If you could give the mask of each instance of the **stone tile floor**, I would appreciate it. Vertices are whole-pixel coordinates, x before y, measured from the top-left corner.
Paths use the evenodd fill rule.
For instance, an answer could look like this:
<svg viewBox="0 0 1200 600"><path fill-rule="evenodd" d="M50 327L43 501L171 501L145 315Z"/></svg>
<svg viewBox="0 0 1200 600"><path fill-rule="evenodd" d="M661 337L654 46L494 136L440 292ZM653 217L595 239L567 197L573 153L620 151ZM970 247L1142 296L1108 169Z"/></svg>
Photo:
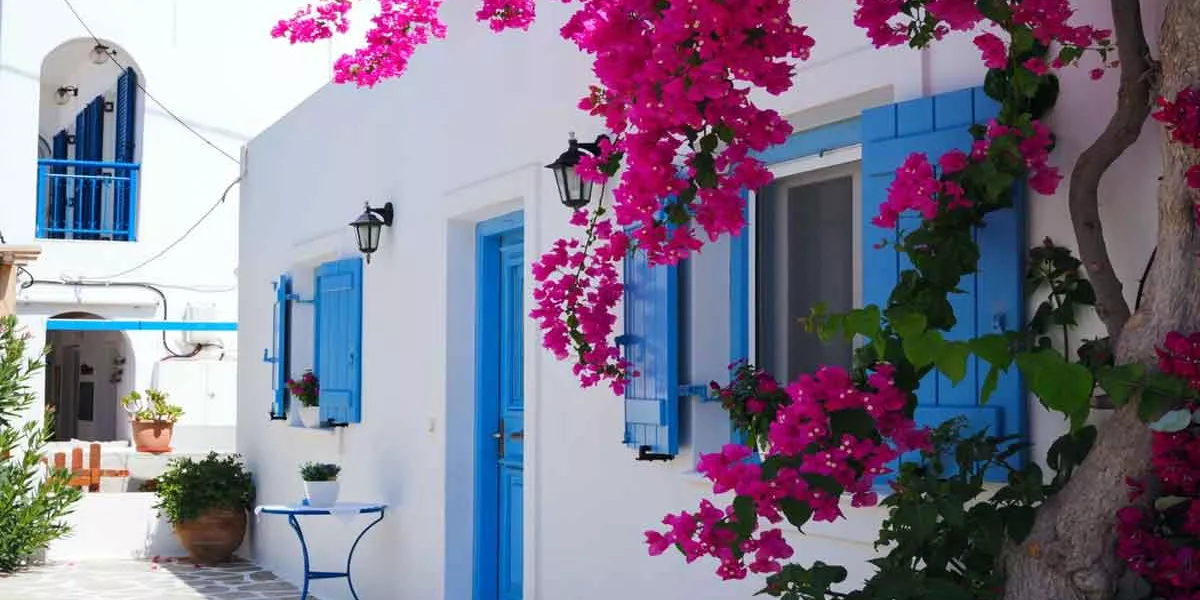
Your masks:
<svg viewBox="0 0 1200 600"><path fill-rule="evenodd" d="M167 561L159 562L127 560L89 560L76 562L52 563L31 568L8 577L0 577L0 598L18 600L268 600L294 600L299 598L299 590L252 563L241 561L210 567L197 567L189 561ZM310 594L309 599L318 600Z"/></svg>

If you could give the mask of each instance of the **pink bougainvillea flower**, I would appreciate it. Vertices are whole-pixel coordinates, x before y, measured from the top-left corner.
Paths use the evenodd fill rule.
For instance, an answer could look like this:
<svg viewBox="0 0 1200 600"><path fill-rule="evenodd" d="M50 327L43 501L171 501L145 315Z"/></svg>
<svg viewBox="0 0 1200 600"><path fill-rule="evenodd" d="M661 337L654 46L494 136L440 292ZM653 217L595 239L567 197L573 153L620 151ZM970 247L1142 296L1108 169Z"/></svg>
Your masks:
<svg viewBox="0 0 1200 600"><path fill-rule="evenodd" d="M1007 48L1003 40L991 33L983 33L974 38L974 42L981 52L983 57L985 66L990 69L1002 69L1007 66L1008 58Z"/></svg>

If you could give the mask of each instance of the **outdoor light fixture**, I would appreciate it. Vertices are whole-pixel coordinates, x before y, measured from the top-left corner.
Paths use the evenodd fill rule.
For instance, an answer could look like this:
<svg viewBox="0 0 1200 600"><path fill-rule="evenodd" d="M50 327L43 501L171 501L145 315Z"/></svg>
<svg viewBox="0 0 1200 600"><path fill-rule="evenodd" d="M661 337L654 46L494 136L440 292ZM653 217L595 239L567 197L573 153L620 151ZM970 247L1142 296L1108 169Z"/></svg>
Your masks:
<svg viewBox="0 0 1200 600"><path fill-rule="evenodd" d="M394 212L392 202L387 202L382 208L372 208L368 204L364 204L365 211L354 221L349 224L354 228L359 250L365 255L368 265L371 255L378 249L383 226L392 226Z"/></svg>
<svg viewBox="0 0 1200 600"><path fill-rule="evenodd" d="M56 104L61 105L66 105L70 100L72 98L78 96L78 91L77 87L68 85L69 86L62 86L57 88L56 93Z"/></svg>
<svg viewBox="0 0 1200 600"><path fill-rule="evenodd" d="M103 64L108 61L111 55L116 53L109 46L101 44L96 44L90 52L90 57L92 62L97 65Z"/></svg>
<svg viewBox="0 0 1200 600"><path fill-rule="evenodd" d="M593 183L582 178L577 169L584 152L594 156L599 156L601 152L600 145L602 141L609 140L608 136L601 134L594 143L581 143L576 140L574 132L569 134L569 146L567 151L560 155L556 161L545 166L554 172L557 187L561 202L566 206L572 209L581 209L591 202ZM600 198L603 198L605 183L601 185Z"/></svg>

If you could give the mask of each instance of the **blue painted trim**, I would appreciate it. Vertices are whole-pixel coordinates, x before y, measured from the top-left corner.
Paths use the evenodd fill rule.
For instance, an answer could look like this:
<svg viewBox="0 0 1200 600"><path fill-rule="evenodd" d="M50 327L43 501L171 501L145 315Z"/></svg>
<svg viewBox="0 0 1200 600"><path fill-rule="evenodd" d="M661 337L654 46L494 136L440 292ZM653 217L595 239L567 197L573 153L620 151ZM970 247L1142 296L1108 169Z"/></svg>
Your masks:
<svg viewBox="0 0 1200 600"><path fill-rule="evenodd" d="M38 165L69 167L84 167L101 169L105 168L116 169L140 169L140 163L133 163L106 161L101 161L74 159L47 159L43 158L38 160Z"/></svg>
<svg viewBox="0 0 1200 600"><path fill-rule="evenodd" d="M474 600L497 600L499 592L497 588L499 563L499 522L492 510L499 508L499 472L494 467L499 446L492 435L490 424L499 421L499 407L491 393L500 386L500 317L492 300L499 296L501 271L500 250L503 234L523 229L524 211L517 211L479 223L476 227L475 377L474 483L473 564L470 569L473 575L472 587ZM447 565L448 569L461 567L456 565Z"/></svg>
<svg viewBox="0 0 1200 600"><path fill-rule="evenodd" d="M798 132L788 138L785 142L753 155L768 165L794 160L810 156L819 156L829 151L861 143L861 126L858 117Z"/></svg>
<svg viewBox="0 0 1200 600"><path fill-rule="evenodd" d="M91 319L49 319L45 328L49 331L127 331L132 330L155 331L237 331L237 322L211 322L189 321L149 320L113 320Z"/></svg>
<svg viewBox="0 0 1200 600"><path fill-rule="evenodd" d="M48 166L39 163L37 171L37 175L36 232L36 238L41 239L46 237L47 204L48 178Z"/></svg>

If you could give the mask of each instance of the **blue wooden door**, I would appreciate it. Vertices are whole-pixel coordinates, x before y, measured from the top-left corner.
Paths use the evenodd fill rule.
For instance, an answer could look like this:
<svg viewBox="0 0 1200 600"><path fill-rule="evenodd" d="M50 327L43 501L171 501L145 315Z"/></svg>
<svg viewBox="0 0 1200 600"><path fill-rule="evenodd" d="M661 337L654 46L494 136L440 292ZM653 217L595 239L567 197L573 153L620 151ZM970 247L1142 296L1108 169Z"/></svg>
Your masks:
<svg viewBox="0 0 1200 600"><path fill-rule="evenodd" d="M523 596L523 460L524 453L523 336L524 309L523 305L524 261L523 234L518 214L481 225L479 240L477 368L478 401L477 442L479 464L475 593L476 600L520 600ZM496 232L497 225L508 227Z"/></svg>

